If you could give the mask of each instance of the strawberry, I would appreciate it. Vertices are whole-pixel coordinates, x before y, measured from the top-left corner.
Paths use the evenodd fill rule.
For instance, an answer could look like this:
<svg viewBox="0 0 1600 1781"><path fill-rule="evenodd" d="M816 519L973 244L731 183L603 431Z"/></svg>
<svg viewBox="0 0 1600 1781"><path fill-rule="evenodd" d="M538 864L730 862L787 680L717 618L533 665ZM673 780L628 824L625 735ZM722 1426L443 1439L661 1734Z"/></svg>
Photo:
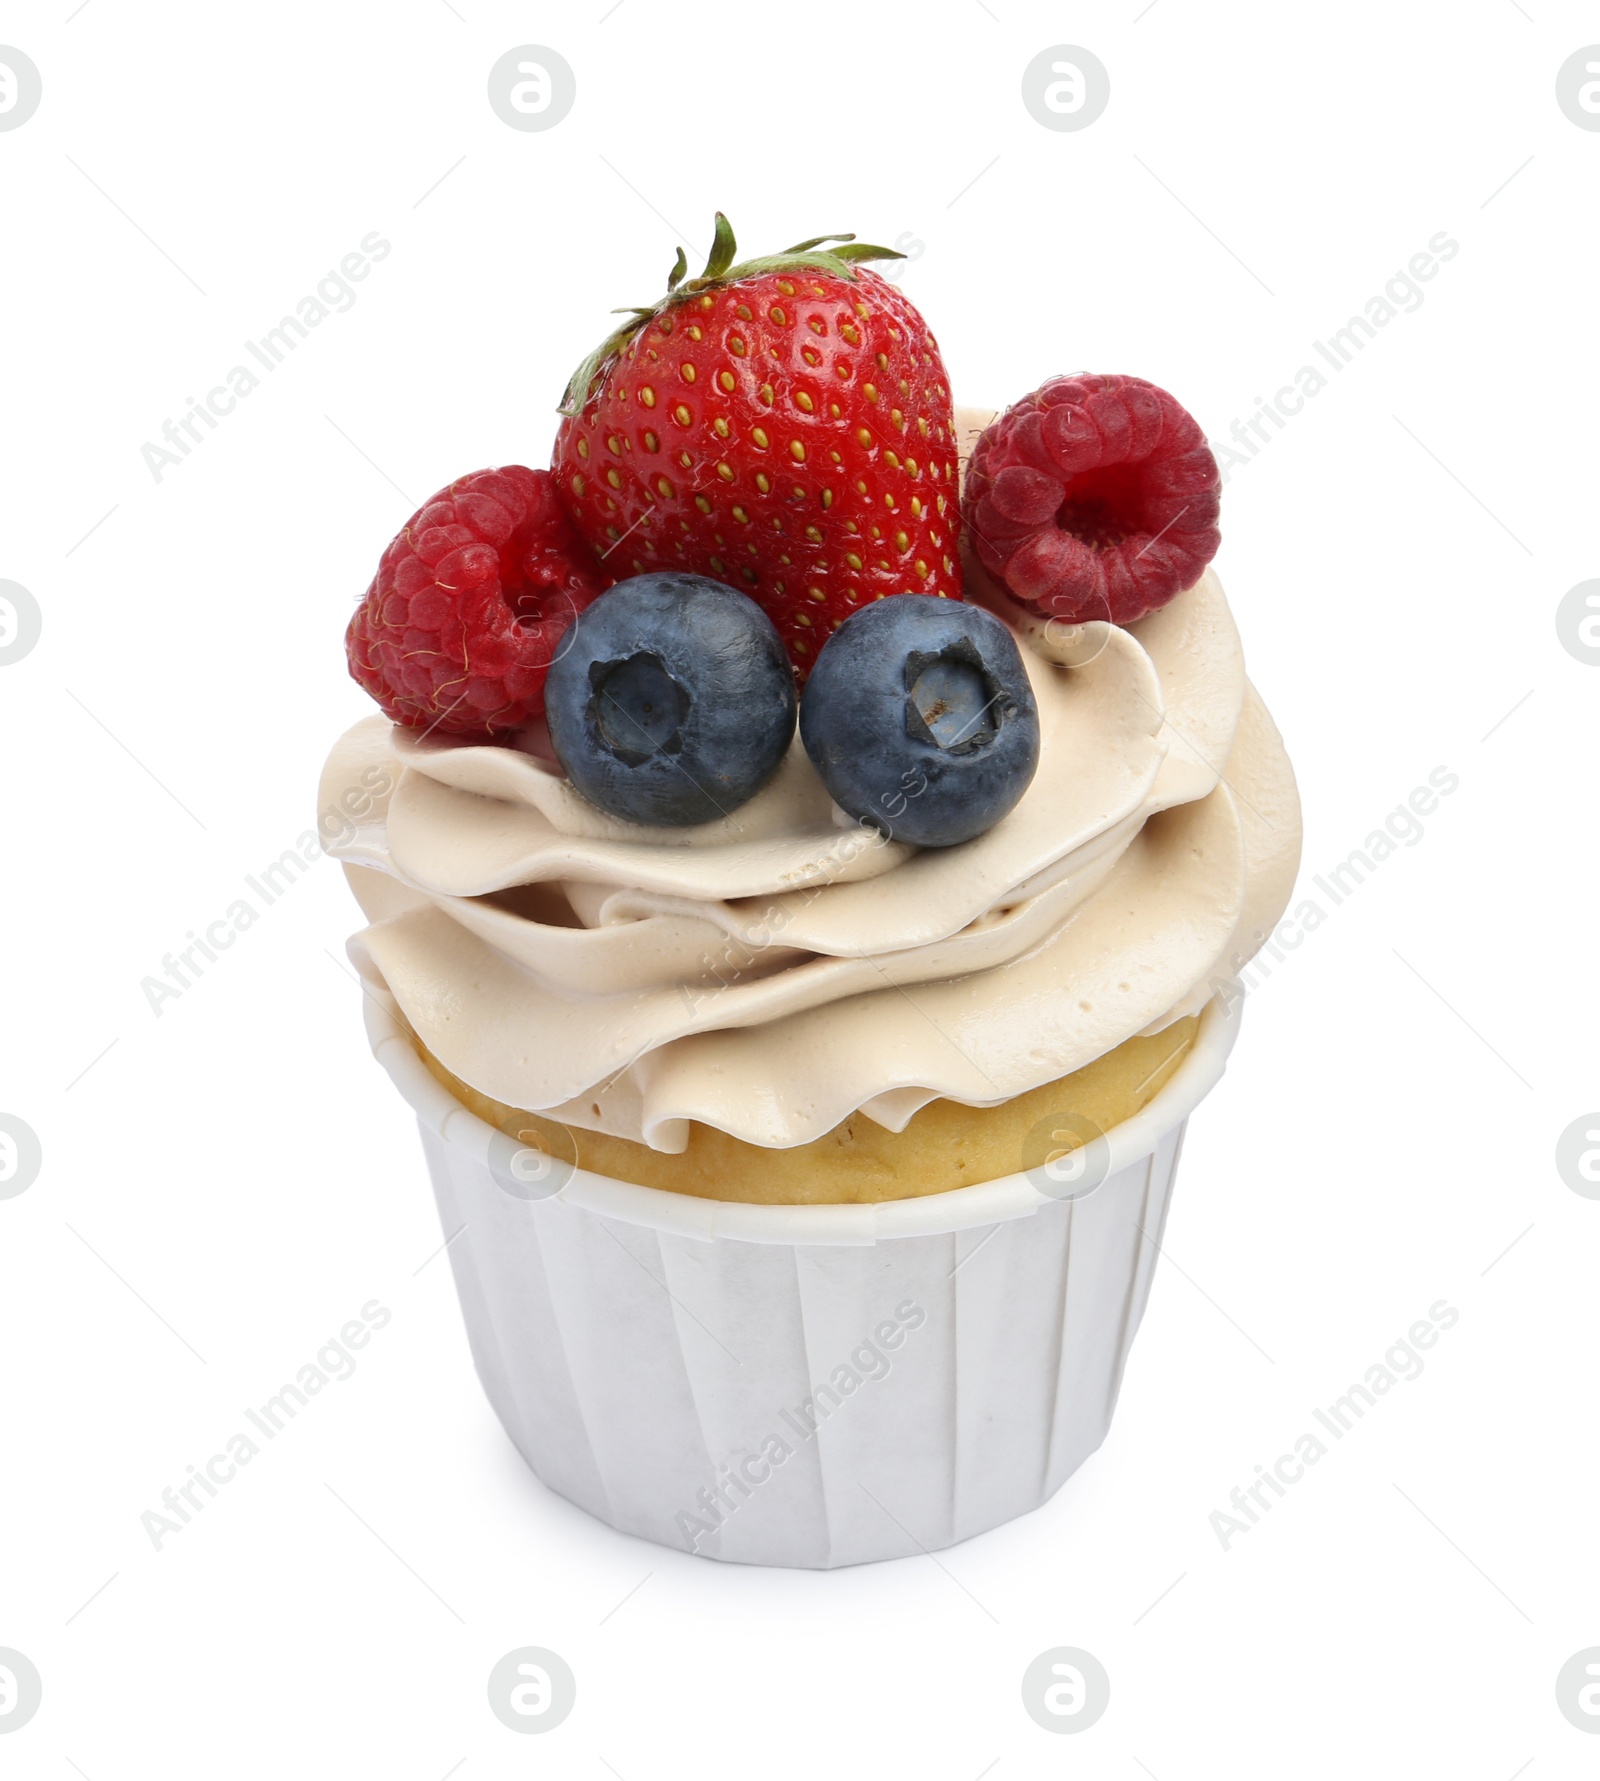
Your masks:
<svg viewBox="0 0 1600 1781"><path fill-rule="evenodd" d="M639 308L580 366L567 388L552 466L558 489L574 526L614 575L675 568L709 576L751 595L770 615L802 680L830 632L864 603L907 591L960 598L956 450L947 374L928 326L903 294L860 262L903 257L845 236L818 237L770 257L736 265L733 232L721 212L705 272L688 281L681 247L664 297L652 308Z"/></svg>

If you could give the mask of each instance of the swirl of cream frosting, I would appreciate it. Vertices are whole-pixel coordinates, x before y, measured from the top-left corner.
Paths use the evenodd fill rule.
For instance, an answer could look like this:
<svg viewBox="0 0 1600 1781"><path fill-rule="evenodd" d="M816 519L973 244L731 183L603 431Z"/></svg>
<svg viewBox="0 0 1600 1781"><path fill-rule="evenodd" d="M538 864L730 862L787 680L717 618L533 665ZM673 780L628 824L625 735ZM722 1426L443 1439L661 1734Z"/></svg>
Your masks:
<svg viewBox="0 0 1600 1781"><path fill-rule="evenodd" d="M1049 625L1012 604L967 553L967 595L989 603L1017 632L1040 711L1041 765L1019 804L986 834L955 848L916 850L851 824L832 804L796 738L769 785L728 818L690 829L646 829L599 812L539 753L414 735L376 716L358 723L336 744L324 771L319 804L369 925L349 943L357 968L394 995L420 1039L449 1070L488 1096L569 1123L680 1152L696 1120L758 1145L783 1148L815 1139L858 1110L896 1132L932 1098L991 1106L1078 1069L1131 1037L1196 1012L1256 951L1285 908L1298 864L1301 828L1295 782L1275 726L1245 678L1237 631L1213 573L1131 627ZM961 414L969 439L987 417Z"/></svg>

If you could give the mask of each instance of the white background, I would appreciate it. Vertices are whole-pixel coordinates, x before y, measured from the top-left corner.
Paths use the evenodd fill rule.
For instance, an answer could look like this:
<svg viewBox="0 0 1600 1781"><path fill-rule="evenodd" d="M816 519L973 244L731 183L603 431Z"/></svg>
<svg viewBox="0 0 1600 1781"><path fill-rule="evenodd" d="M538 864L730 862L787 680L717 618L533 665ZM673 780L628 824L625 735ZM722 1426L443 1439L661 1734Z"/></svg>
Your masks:
<svg viewBox="0 0 1600 1781"><path fill-rule="evenodd" d="M40 1134L43 1172L0 1210L1 1641L39 1666L45 1705L0 1751L14 1776L589 1776L724 1772L1116 1777L1595 1774L1600 1748L1556 1710L1557 1669L1600 1637L1595 1498L1598 1203L1568 1190L1553 1163L1559 1133L1600 1102L1592 1030L1595 711L1600 675L1559 646L1558 599L1593 575L1597 134L1558 110L1556 69L1600 33L1600 8L1540 0L1333 9L1189 0L798 7L412 0L253 6L0 4L0 34L43 71L39 112L0 141L4 346L0 569L40 602L43 641L0 675L6 892L0 1106ZM703 255L719 204L751 253L834 228L919 248L903 281L939 336L960 400L1004 404L1061 370L1133 371L1171 388L1219 440L1443 229L1458 257L1226 487L1220 572L1299 773L1307 815L1304 894L1440 765L1460 789L1252 995L1229 1077L1193 1120L1161 1267L1109 1442L1042 1512L942 1555L823 1575L728 1568L620 1537L540 1487L503 1438L471 1372L413 1124L367 1053L341 943L358 918L334 867L322 862L158 1019L139 984L311 825L320 759L367 702L345 675L340 633L388 537L431 489L483 463L546 463L563 379L621 306L653 299L679 242ZM158 1553L139 1520L370 1298L394 1316L338 1383ZM1207 1520L1441 1297L1461 1313L1426 1362L1228 1552ZM357 295L158 483L139 452L372 229L393 244ZM490 1665L528 1643L557 1649L578 1674L578 1709L549 1736L518 1739L485 1706ZM1092 1650L1111 1673L1111 1710L1083 1736L1054 1739L1022 1712L1019 1678L1041 1649ZM485 100L490 64L522 43L553 45L577 71L577 104L550 132L512 131ZM1021 103L1023 67L1060 42L1090 47L1111 71L1111 104L1086 131L1050 132Z"/></svg>

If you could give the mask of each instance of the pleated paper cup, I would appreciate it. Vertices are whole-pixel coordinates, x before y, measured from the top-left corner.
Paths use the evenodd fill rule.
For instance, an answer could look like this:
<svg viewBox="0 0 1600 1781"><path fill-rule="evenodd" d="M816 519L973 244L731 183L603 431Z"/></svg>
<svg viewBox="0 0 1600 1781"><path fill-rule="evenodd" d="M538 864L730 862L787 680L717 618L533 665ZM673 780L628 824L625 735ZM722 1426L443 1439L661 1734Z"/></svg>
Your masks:
<svg viewBox="0 0 1600 1781"><path fill-rule="evenodd" d="M1175 1074L1139 1114L1054 1164L925 1197L867 1205L775 1206L710 1201L601 1177L522 1148L467 1109L431 1075L382 992L368 991L368 1033L374 1053L417 1114L476 1368L490 1402L517 1449L545 1484L615 1528L678 1549L737 1563L823 1568L938 1551L1041 1506L1106 1438L1130 1348L1148 1298L1188 1114L1220 1077L1238 1028L1237 999L1213 1001Z"/></svg>

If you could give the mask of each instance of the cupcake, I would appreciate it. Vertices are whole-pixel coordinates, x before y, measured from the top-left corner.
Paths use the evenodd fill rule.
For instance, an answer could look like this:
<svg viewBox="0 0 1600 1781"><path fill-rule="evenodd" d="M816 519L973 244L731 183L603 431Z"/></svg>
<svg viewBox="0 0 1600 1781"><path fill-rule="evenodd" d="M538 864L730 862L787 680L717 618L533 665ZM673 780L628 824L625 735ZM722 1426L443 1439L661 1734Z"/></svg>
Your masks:
<svg viewBox="0 0 1600 1781"><path fill-rule="evenodd" d="M1132 377L1057 377L1001 414L953 408L937 344L911 303L867 263L894 255L833 236L740 266L722 217L709 264L603 341L568 384L552 468L481 470L443 488L392 541L348 631L351 671L383 709L342 736L325 767L320 806L367 924L352 940L374 1052L418 1114L478 1374L509 1436L545 1483L619 1529L726 1561L825 1567L939 1549L1041 1505L1103 1440L1153 1272L1186 1116L1219 1077L1239 1021L1237 975L1282 915L1299 861L1299 803L1280 737L1245 676L1237 633L1213 571L1220 477L1199 428L1170 395Z"/></svg>

